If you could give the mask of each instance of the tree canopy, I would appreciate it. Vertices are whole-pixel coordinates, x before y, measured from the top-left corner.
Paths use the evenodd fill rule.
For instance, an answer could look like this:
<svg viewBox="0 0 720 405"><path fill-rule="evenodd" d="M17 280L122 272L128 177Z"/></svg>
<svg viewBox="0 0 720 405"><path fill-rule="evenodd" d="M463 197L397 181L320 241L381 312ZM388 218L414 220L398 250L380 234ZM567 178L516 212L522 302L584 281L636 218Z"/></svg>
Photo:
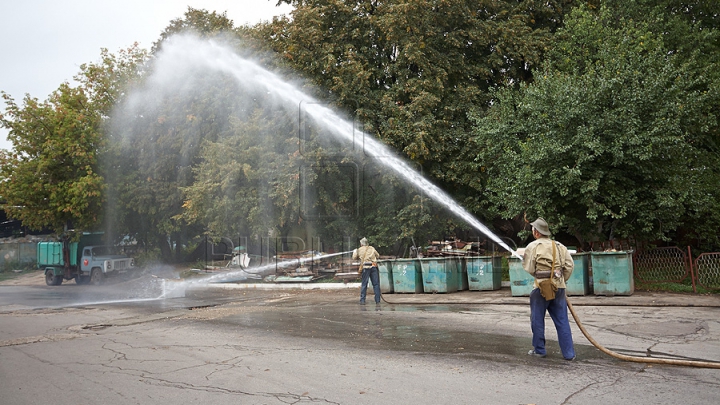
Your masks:
<svg viewBox="0 0 720 405"><path fill-rule="evenodd" d="M131 235L169 260L179 260L200 236L318 237L336 244L364 235L389 253L401 238L432 239L472 232L413 187L392 176L378 159L370 159L355 146L327 137L326 130L303 115L303 105L285 106L259 88L243 87L231 72L166 57L176 36L190 33L288 75L306 93L350 118L355 129L387 144L479 218L517 240L523 217L545 216L555 229L583 243L614 238L684 241L707 249L720 247L719 127L720 95L720 6L713 0L596 0L592 1L486 0L285 0L295 7L290 16L252 26L235 27L226 14L189 8L183 17L171 21L149 52L135 47L113 54L103 50L99 61L82 65L75 84L63 83L44 103L27 96L20 105L6 95L0 124L9 129L14 151L0 153L0 194L8 214L33 228L51 227L60 232L68 223L79 229L107 228L115 235Z"/></svg>
<svg viewBox="0 0 720 405"><path fill-rule="evenodd" d="M662 6L649 9L621 2L625 15L611 4L596 11L583 7L574 10L558 34L554 49L534 83L498 91L492 108L485 114L477 113L478 162L486 167L486 185L491 204L500 215L510 217L524 213L545 216L559 229L566 229L581 242L621 237L648 241L672 238L679 229L716 244L717 214L717 179L719 169L715 144L718 138L718 64L701 51L707 38L717 45L717 30L708 32L696 24L682 25L681 16L668 16ZM667 29L674 24L685 32L682 45ZM699 218L712 223L715 230L697 228ZM664 18L672 23L656 24Z"/></svg>
<svg viewBox="0 0 720 405"><path fill-rule="evenodd" d="M351 112L365 125L365 129L422 166L425 172L449 188L464 189L473 184L472 145L469 136L471 124L467 115L469 107L486 105L489 100L489 89L507 84L531 80L533 68L538 66L571 1L451 1L302 0L289 2L295 7L291 19L281 19L257 28L257 35L268 39L272 47L291 67L325 92L322 96L339 107Z"/></svg>
<svg viewBox="0 0 720 405"><path fill-rule="evenodd" d="M96 224L101 213L104 183L97 166L97 148L101 147L103 139L99 132L100 118L98 112L92 108L85 91L62 84L47 101L41 102L28 96L24 100L24 106L19 106L7 95L3 94L7 107L6 112L2 117L2 124L10 130L9 138L16 148L12 152L0 151L0 193L5 203L4 208L8 216L20 219L28 227L38 230L49 226L61 233L68 225L83 228Z"/></svg>
<svg viewBox="0 0 720 405"><path fill-rule="evenodd" d="M84 64L75 78L79 84L76 88L64 82L44 103L27 95L20 106L4 92L6 111L0 115L0 124L10 130L8 138L14 145L14 151L0 151L0 195L5 204L3 208L9 216L20 219L24 225L37 230L50 228L61 234L68 226L84 230L97 228L103 217L105 184L102 167L99 161L107 146L106 126L113 104L127 88L131 76L136 74L138 65L143 62L146 52L135 46L114 55L102 50L102 61L98 64Z"/></svg>

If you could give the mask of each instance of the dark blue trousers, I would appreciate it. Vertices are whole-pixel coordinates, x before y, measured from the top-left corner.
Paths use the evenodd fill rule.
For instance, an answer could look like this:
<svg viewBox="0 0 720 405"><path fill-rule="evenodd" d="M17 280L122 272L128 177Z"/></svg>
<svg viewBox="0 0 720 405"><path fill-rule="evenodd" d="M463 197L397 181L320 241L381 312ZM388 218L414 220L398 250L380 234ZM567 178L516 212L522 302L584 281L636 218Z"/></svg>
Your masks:
<svg viewBox="0 0 720 405"><path fill-rule="evenodd" d="M361 283L360 302L363 303L365 302L368 283L369 279L372 283L375 299L376 304L380 302L380 290L379 271L377 267L364 268L361 277Z"/></svg>
<svg viewBox="0 0 720 405"><path fill-rule="evenodd" d="M548 301L542 296L539 288L534 288L530 295L532 342L535 352L542 355L546 355L545 338L545 313L548 312L555 325L558 337L559 344L562 354L565 359L571 359L575 357L575 353L572 339L572 335L569 323L567 307L567 301L564 287L558 289L555 295L555 299Z"/></svg>

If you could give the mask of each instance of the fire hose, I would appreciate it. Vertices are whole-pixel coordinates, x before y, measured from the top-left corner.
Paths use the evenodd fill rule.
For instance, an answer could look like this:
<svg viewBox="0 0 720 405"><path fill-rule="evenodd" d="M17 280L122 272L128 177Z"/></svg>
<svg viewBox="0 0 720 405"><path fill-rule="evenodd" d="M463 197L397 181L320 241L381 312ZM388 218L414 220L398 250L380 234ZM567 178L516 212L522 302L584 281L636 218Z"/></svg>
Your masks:
<svg viewBox="0 0 720 405"><path fill-rule="evenodd" d="M567 305L578 327L589 342L603 353L623 361L642 363L671 365L704 368L711 368L720 369L720 362L705 361L699 360L685 360L647 357L633 356L621 354L608 349L595 340L588 332L583 325L569 300L567 300ZM383 294L381 297L383 301L392 305L405 304L407 303L395 303L387 301ZM443 304L472 304L467 302L443 302ZM414 304L436 304L434 303L419 303L415 302Z"/></svg>
<svg viewBox="0 0 720 405"><path fill-rule="evenodd" d="M668 359L647 357L631 356L622 354L609 350L595 340L587 331L583 325L569 300L568 299L567 305L577 325L583 334L591 344L604 353L619 360L642 363L675 365L680 366L707 368L713 368L720 369L720 363L716 362L693 360Z"/></svg>
<svg viewBox="0 0 720 405"><path fill-rule="evenodd" d="M661 364L705 368L711 368L720 369L720 362L705 361L699 360L689 360L671 359L633 356L621 354L608 349L595 340L588 332L580 320L571 303L566 297L567 305L577 325L583 334L590 343L602 352L610 356L618 359L624 361L653 364ZM396 304L390 302L385 299L384 295L380 295L382 300L389 304ZM422 267L422 263L419 265Z"/></svg>

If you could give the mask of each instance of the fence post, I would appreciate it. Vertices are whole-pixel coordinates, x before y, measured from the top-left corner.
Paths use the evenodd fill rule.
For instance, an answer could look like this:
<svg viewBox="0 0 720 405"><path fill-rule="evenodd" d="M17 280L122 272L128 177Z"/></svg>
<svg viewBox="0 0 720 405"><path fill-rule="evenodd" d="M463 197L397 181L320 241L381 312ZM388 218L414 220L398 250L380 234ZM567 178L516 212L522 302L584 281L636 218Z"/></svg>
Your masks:
<svg viewBox="0 0 720 405"><path fill-rule="evenodd" d="M693 266L693 261L691 252L691 248L688 244L688 260L690 268L690 273L692 282L693 292L697 293L695 277Z"/></svg>

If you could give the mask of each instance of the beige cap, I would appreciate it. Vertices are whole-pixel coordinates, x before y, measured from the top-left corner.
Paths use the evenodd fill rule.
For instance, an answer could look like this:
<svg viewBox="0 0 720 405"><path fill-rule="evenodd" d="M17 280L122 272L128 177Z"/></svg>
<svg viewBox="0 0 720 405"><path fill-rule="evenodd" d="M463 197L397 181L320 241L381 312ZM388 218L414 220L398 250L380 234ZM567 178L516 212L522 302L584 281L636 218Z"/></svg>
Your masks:
<svg viewBox="0 0 720 405"><path fill-rule="evenodd" d="M538 218L533 222L531 223L532 227L537 230L540 234L547 236L551 235L547 222L542 218Z"/></svg>

